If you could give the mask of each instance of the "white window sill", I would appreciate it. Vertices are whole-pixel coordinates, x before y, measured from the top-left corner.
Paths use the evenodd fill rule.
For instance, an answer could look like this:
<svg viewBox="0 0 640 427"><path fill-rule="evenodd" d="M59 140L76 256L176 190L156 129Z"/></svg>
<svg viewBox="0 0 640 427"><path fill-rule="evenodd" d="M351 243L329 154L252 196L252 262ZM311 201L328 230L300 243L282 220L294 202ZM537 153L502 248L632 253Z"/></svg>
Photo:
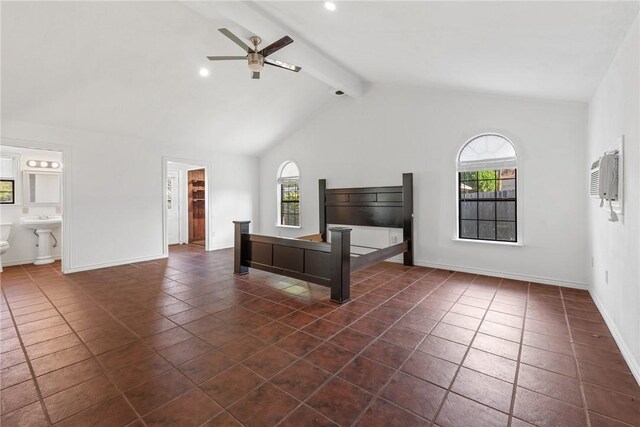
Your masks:
<svg viewBox="0 0 640 427"><path fill-rule="evenodd" d="M276 223L275 227L282 228L299 229L302 227L300 226L293 226L277 224Z"/></svg>
<svg viewBox="0 0 640 427"><path fill-rule="evenodd" d="M479 240L469 239L453 238L452 240L455 242L460 242L478 244L483 244L503 246L518 247L523 247L524 245L519 242L505 242L497 241Z"/></svg>

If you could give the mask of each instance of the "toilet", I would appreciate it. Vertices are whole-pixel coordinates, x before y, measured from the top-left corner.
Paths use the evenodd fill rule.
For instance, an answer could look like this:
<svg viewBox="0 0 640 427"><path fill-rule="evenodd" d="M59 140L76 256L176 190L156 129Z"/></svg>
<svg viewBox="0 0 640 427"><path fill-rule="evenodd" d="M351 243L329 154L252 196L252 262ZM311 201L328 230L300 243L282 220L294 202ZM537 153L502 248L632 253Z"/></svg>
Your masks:
<svg viewBox="0 0 640 427"><path fill-rule="evenodd" d="M10 247L8 240L11 233L11 229L12 225L11 223L4 223L0 225L0 272L2 272L2 256Z"/></svg>

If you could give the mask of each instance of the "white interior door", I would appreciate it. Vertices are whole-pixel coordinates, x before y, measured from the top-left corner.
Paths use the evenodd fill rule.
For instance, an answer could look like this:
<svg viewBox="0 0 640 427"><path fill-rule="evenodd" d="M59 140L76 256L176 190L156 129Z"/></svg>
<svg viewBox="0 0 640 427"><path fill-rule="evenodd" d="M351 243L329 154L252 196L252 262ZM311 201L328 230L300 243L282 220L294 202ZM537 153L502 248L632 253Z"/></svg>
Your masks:
<svg viewBox="0 0 640 427"><path fill-rule="evenodd" d="M166 200L167 216L167 222L168 244L171 245L180 243L180 224L181 190L180 175L179 171L173 170L169 170L167 173L167 181L166 186L167 196Z"/></svg>

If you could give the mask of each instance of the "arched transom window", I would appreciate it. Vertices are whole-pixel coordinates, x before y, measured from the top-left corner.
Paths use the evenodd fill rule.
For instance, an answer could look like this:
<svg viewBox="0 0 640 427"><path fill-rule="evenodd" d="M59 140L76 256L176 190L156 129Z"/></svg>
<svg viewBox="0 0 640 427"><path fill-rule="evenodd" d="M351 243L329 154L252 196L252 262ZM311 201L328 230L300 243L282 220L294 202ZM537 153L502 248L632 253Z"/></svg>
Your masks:
<svg viewBox="0 0 640 427"><path fill-rule="evenodd" d="M458 238L465 239L510 242L517 242L517 159L515 149L511 142L502 136L494 134L485 134L474 138L467 142L460 151L457 161L458 184Z"/></svg>
<svg viewBox="0 0 640 427"><path fill-rule="evenodd" d="M285 161L279 168L277 183L278 205L278 225L287 226L300 226L300 211L299 207L300 199L299 192L300 174L300 170L297 164L292 161Z"/></svg>

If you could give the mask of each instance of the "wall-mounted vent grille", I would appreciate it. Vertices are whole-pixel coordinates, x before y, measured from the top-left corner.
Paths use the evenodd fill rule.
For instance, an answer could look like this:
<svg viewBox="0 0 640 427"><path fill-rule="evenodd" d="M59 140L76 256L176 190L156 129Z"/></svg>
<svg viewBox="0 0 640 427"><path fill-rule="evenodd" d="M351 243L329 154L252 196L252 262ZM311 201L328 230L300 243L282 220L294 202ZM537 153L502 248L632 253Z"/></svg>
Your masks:
<svg viewBox="0 0 640 427"><path fill-rule="evenodd" d="M590 195L599 198L599 170L600 158L592 163L590 177Z"/></svg>

